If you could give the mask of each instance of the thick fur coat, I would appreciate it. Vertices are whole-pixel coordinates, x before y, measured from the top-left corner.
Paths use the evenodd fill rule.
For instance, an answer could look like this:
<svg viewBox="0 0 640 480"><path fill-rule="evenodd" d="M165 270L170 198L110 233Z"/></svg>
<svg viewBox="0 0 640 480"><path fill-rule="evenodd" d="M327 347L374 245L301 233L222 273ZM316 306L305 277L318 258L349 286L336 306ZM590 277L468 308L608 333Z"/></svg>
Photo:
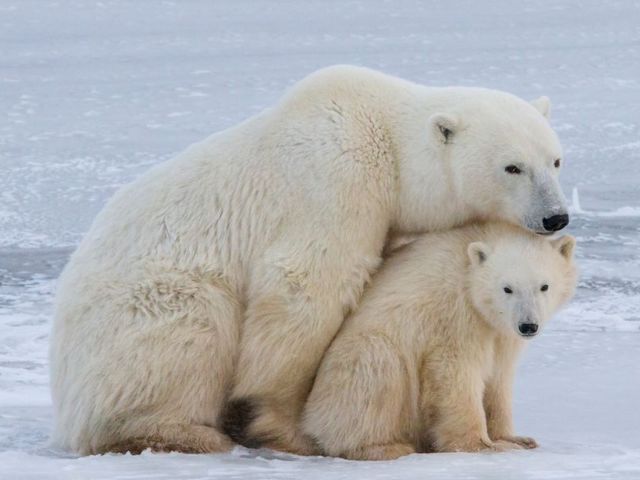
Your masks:
<svg viewBox="0 0 640 480"><path fill-rule="evenodd" d="M491 223L426 235L399 250L386 261L366 292L357 311L347 319L323 358L304 412L303 427L327 455L366 460L390 459L418 451L477 451L487 449L530 448L536 445L534 440L514 434L511 410L511 392L517 357L528 337L536 334L555 311L573 295L576 273L572 257L574 238L567 236L551 241L515 226Z"/></svg>
<svg viewBox="0 0 640 480"><path fill-rule="evenodd" d="M227 416L226 429L237 441L301 453L313 452L312 443L299 432L299 416L321 356L342 323L345 313L356 306L369 275L376 270L388 231L409 232L446 229L475 218L497 218L544 231L544 219L565 211L557 179L561 146L545 117L549 104L544 98L532 104L502 92L464 88L428 88L358 67L334 67L320 71L301 81L277 105L233 128L211 136L117 192L98 217L61 275L51 345L51 385L55 412L54 443L82 454L145 449L209 452L229 449L233 443L221 429ZM522 168L522 175L504 172L514 162Z"/></svg>

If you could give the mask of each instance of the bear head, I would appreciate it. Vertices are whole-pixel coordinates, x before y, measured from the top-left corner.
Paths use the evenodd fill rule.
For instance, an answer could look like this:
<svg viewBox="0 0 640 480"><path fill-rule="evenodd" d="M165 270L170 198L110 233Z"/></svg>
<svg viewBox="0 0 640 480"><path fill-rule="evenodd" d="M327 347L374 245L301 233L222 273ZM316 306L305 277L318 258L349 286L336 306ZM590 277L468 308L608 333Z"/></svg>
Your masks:
<svg viewBox="0 0 640 480"><path fill-rule="evenodd" d="M519 236L507 235L489 243L475 242L469 244L467 250L469 261L469 279L468 288L471 303L489 325L504 333L524 337L531 337L539 333L546 322L561 306L572 297L575 290L577 275L573 255L575 240L572 236L563 236L557 239L550 240L529 233Z"/></svg>
<svg viewBox="0 0 640 480"><path fill-rule="evenodd" d="M471 220L491 220L506 221L540 234L551 234L565 227L569 221L567 206L558 178L564 162L560 143L548 121L550 102L545 96L530 103L504 92L477 88L445 88L437 104L431 108L424 127L422 123L422 142L419 148L407 153L404 168L400 170L401 194L405 196L400 208L405 216L405 227L399 230L425 230L421 223L425 218L434 219L433 202L440 203L434 215L442 217L433 224L447 228ZM440 174L437 182L430 182L435 168ZM402 205L416 199L411 210ZM421 205L431 209L421 215ZM435 165L425 160L427 155L435 161ZM433 229L433 225L427 225L427 230Z"/></svg>

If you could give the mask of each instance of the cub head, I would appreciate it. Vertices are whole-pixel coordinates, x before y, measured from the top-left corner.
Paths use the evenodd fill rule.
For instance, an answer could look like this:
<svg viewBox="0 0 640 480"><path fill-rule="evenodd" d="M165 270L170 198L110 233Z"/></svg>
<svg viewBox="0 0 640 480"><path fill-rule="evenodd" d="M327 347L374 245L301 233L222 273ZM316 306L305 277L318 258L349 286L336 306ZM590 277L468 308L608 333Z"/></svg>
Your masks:
<svg viewBox="0 0 640 480"><path fill-rule="evenodd" d="M445 226L450 218L455 225L457 214L463 213L462 223L469 220L492 220L505 221L545 235L561 230L569 223L568 211L558 178L564 162L561 146L548 121L550 103L546 96L529 103L505 92L473 88L459 88L443 94L445 99L440 110L430 114L422 134L430 144L414 154L403 187L410 191L410 195L431 207L430 214L440 215L438 224ZM426 178L435 174L439 177L437 184L430 183Z"/></svg>
<svg viewBox="0 0 640 480"><path fill-rule="evenodd" d="M564 236L557 239L549 240L529 234L521 238L503 237L492 245L481 242L475 242L468 245L467 252L470 264L469 279L469 289L470 299L475 308L491 326L503 332L525 337L532 337L539 333L547 320L567 301L573 296L577 276L573 256L575 241L573 236Z"/></svg>

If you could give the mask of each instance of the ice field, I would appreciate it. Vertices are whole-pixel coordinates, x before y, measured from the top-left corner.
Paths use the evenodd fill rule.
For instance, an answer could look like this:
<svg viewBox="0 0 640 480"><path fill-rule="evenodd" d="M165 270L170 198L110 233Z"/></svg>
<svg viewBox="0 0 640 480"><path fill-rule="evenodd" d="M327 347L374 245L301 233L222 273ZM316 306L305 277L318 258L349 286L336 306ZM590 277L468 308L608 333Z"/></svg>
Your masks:
<svg viewBox="0 0 640 480"><path fill-rule="evenodd" d="M640 93L640 2L634 1L351 1L160 1L0 0L0 357L0 479L73 479L302 478L327 480L361 478L446 479L640 479ZM562 184L573 210L569 232L577 236L581 278L577 296L540 337L533 340L521 364L516 384L515 415L519 434L534 436L542 446L538 450L495 454L417 454L392 462L354 462L316 457L306 458L240 448L229 454L195 456L174 454L113 455L79 458L46 447L51 422L47 354L55 280L68 257L103 204L118 187L210 133L229 127L277 101L286 88L313 70L337 62L371 67L425 84L480 86L507 90L529 100L547 94L552 100L552 122L565 148Z"/></svg>

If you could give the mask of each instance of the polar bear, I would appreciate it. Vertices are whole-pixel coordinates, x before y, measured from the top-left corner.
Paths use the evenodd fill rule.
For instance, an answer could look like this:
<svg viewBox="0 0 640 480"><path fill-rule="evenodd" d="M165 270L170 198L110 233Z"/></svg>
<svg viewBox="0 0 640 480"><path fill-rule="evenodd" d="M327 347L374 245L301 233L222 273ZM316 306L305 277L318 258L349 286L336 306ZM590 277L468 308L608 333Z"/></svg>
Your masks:
<svg viewBox="0 0 640 480"><path fill-rule="evenodd" d="M55 415L53 443L84 454L145 449L208 452L228 450L235 441L300 453L313 452L313 445L299 430L299 417L320 359L350 309L356 305L369 275L377 269L388 232L422 232L449 228L478 217L502 219L544 234L560 229L569 221L558 179L562 151L547 118L550 103L545 97L530 104L507 93L475 88L428 88L363 68L340 66L322 70L299 82L277 105L234 127L205 139L118 191L99 215L61 275L51 345L51 381Z"/></svg>
<svg viewBox="0 0 640 480"><path fill-rule="evenodd" d="M569 236L548 240L518 227L501 223L485 223L422 236L387 259L363 297L358 310L347 319L323 358L303 414L303 429L328 455L365 460L391 459L418 451L477 451L486 449L531 448L537 446L533 439L514 435L511 410L511 390L517 356L527 339L537 334L551 315L574 294L576 270L573 260L574 238Z"/></svg>

